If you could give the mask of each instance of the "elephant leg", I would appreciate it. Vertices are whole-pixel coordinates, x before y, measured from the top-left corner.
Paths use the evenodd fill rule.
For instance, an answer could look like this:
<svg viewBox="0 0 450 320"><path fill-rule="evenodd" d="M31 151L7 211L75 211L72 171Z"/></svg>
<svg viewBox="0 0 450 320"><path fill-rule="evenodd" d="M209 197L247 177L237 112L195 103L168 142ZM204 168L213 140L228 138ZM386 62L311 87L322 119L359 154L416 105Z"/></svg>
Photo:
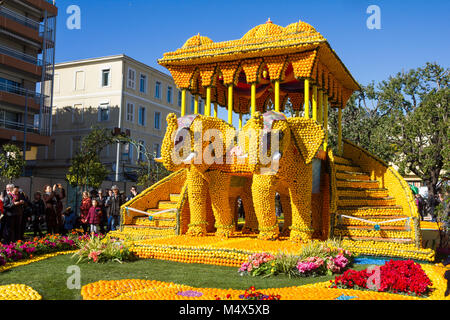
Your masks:
<svg viewBox="0 0 450 320"><path fill-rule="evenodd" d="M253 204L252 193L252 179L247 179L244 185L242 194L241 195L242 203L244 208L245 216L245 223L242 232L245 233L252 233L257 232L258 228L258 221L255 213L255 209Z"/></svg>
<svg viewBox="0 0 450 320"><path fill-rule="evenodd" d="M206 202L208 187L208 182L204 179L202 173L201 175L193 165L187 172L188 188L189 203L190 213L190 222L188 228L187 234L193 236L202 236L206 234L206 228L208 224L206 214Z"/></svg>
<svg viewBox="0 0 450 320"><path fill-rule="evenodd" d="M229 196L229 188L230 184L231 176L218 171L212 171L207 173L210 181L209 188L209 192L211 199L212 208L214 213L215 218L216 235L222 237L229 237L234 230L233 215L230 209Z"/></svg>
<svg viewBox="0 0 450 320"><path fill-rule="evenodd" d="M290 197L287 195L281 195L280 193L280 201L284 218L284 222L282 230L282 234L286 236L289 236L290 232L290 228L292 224L292 214Z"/></svg>
<svg viewBox="0 0 450 320"><path fill-rule="evenodd" d="M279 231L275 210L275 185L276 177L273 175L253 175L252 192L256 216L258 221L259 229L258 239L274 239L278 237Z"/></svg>
<svg viewBox="0 0 450 320"><path fill-rule="evenodd" d="M312 238L313 231L312 224L311 202L312 190L312 164L307 165L305 164L298 171L297 179L293 179L289 190L291 201L292 219L292 223L290 235L291 240L296 241L309 242Z"/></svg>

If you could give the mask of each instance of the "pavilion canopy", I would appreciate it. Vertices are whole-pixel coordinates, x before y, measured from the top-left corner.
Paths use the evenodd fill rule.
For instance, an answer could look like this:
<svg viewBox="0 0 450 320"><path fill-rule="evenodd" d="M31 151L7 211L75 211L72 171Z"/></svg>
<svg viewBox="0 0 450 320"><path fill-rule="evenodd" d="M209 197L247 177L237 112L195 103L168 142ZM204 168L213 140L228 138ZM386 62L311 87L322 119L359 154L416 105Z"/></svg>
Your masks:
<svg viewBox="0 0 450 320"><path fill-rule="evenodd" d="M304 83L305 79L328 96L328 100L331 106L343 108L352 93L360 88L358 84L323 36L310 25L301 21L283 27L272 23L270 19L265 23L257 26L248 31L241 39L221 42L214 42L206 36L196 35L188 39L182 47L172 52L165 53L158 63L166 67L171 73L177 86L205 97L207 87L211 88L211 102L227 106L227 86L233 85L233 110L238 113L248 113L250 109L251 93L251 85L256 83L256 110L264 111L269 100L274 101L274 83L279 81L279 97L282 108L289 97L295 111L303 109L304 99Z"/></svg>

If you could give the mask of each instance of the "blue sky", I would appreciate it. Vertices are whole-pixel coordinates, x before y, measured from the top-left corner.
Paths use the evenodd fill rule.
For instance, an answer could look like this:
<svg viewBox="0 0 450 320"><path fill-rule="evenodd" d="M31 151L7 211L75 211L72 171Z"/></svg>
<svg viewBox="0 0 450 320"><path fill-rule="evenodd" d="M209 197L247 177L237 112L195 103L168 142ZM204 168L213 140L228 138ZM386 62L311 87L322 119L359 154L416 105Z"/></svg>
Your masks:
<svg viewBox="0 0 450 320"><path fill-rule="evenodd" d="M436 62L445 67L450 67L450 20L448 16L450 9L450 1L429 0L425 1L375 0L368 1L358 0L287 1L275 0L180 1L124 0L82 0L60 1L56 0L59 11L57 26L56 62L118 54L122 53L167 73L166 69L157 64L157 60L167 51L172 51L182 46L188 38L198 33L207 36L216 42L238 39L254 26L264 23L270 17L273 23L283 26L301 20L310 24L325 37L358 82L365 85L373 80L377 82L386 79L400 71L423 66L427 61ZM81 10L81 30L69 30L66 25L66 21L70 15L66 11L70 4L78 5ZM370 15L366 11L369 5L378 5L381 11L381 30L371 30L367 28L366 22Z"/></svg>
<svg viewBox="0 0 450 320"><path fill-rule="evenodd" d="M370 1L355 0L297 1L267 0L253 1L247 0L207 1L97 0L82 0L60 1L56 0L59 11L57 26L56 62L124 53L162 71L168 71L157 65L157 60L164 52L178 49L190 37L198 33L205 35L217 42L241 38L251 28L266 21L269 17L273 22L282 26L301 20L311 24L325 37L358 82L364 85L373 80L380 81L403 69L407 70L424 65L428 61L433 61L447 67L450 63L450 20L448 16L450 9L450 1L427 0L423 1L374 0ZM69 30L66 25L66 20L70 16L66 11L70 4L78 5L81 10L81 30ZM381 8L381 30L371 30L366 27L366 20L371 15L366 13L367 7L373 4Z"/></svg>

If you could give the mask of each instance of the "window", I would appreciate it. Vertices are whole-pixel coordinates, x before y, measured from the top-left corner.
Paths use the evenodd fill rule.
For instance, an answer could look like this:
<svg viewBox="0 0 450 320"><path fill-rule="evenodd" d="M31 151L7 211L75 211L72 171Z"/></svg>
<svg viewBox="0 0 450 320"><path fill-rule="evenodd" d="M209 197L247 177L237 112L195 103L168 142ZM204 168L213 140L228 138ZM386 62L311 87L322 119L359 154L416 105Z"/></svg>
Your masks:
<svg viewBox="0 0 450 320"><path fill-rule="evenodd" d="M168 86L167 91L167 101L168 103L172 103L172 87L170 86Z"/></svg>
<svg viewBox="0 0 450 320"><path fill-rule="evenodd" d="M146 124L146 111L145 107L141 106L139 107L138 118L138 124L142 126L145 126Z"/></svg>
<svg viewBox="0 0 450 320"><path fill-rule="evenodd" d="M101 82L102 87L106 87L110 85L110 69L104 69L106 70L102 70L102 78Z"/></svg>
<svg viewBox="0 0 450 320"><path fill-rule="evenodd" d="M156 145L155 143L153 149L154 155L157 159L158 158L161 156L160 153L161 149L160 151L160 146L157 142Z"/></svg>
<svg viewBox="0 0 450 320"><path fill-rule="evenodd" d="M147 76L143 74L140 74L140 92L145 93L147 92Z"/></svg>
<svg viewBox="0 0 450 320"><path fill-rule="evenodd" d="M131 162L133 159L133 151L131 143L126 143L124 146L124 150L122 154L122 159L123 157L124 161Z"/></svg>
<svg viewBox="0 0 450 320"><path fill-rule="evenodd" d="M134 69L130 68L128 68L128 76L127 87L130 88L135 89L136 73Z"/></svg>
<svg viewBox="0 0 450 320"><path fill-rule="evenodd" d="M59 74L55 74L54 77L54 91L55 93L59 93L60 91L60 76Z"/></svg>
<svg viewBox="0 0 450 320"><path fill-rule="evenodd" d="M35 130L38 130L40 127L39 123L40 115L41 114L34 114L33 125ZM58 108L57 110L55 106L55 114L56 118L58 114Z"/></svg>
<svg viewBox="0 0 450 320"><path fill-rule="evenodd" d="M139 140L139 145L138 158L138 162L143 162L144 160L144 155L145 157L144 151L145 145L145 141L141 140Z"/></svg>
<svg viewBox="0 0 450 320"><path fill-rule="evenodd" d="M84 71L76 71L75 74L75 90L84 90L84 82L85 80Z"/></svg>
<svg viewBox="0 0 450 320"><path fill-rule="evenodd" d="M155 112L154 115L154 128L160 130L161 128L161 122L160 124L161 117L161 113L159 112Z"/></svg>
<svg viewBox="0 0 450 320"><path fill-rule="evenodd" d="M155 85L155 98L161 99L160 98L161 94L160 91L161 87L161 83L157 81Z"/></svg>
<svg viewBox="0 0 450 320"><path fill-rule="evenodd" d="M181 107L182 99L182 93L179 89L178 91L178 106Z"/></svg>
<svg viewBox="0 0 450 320"><path fill-rule="evenodd" d="M132 103L127 103L127 104L126 121L130 122L134 122L134 104Z"/></svg>
<svg viewBox="0 0 450 320"><path fill-rule="evenodd" d="M109 115L110 111L109 109L109 105L105 103L106 104L100 104L99 108L98 109L98 121L100 122L109 121Z"/></svg>

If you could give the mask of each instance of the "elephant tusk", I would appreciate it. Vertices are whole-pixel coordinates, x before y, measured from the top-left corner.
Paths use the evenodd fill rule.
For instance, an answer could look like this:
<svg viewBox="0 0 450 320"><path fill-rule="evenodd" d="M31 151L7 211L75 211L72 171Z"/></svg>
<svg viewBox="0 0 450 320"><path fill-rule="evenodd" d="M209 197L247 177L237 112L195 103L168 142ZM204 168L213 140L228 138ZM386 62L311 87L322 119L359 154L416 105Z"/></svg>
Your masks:
<svg viewBox="0 0 450 320"><path fill-rule="evenodd" d="M186 164L190 164L191 160L198 154L196 152L192 152L182 161Z"/></svg>
<svg viewBox="0 0 450 320"><path fill-rule="evenodd" d="M154 158L155 161L161 163L163 162L163 158L161 157L157 158Z"/></svg>
<svg viewBox="0 0 450 320"><path fill-rule="evenodd" d="M238 158L243 159L248 158L248 153L245 153L247 154L237 156Z"/></svg>

